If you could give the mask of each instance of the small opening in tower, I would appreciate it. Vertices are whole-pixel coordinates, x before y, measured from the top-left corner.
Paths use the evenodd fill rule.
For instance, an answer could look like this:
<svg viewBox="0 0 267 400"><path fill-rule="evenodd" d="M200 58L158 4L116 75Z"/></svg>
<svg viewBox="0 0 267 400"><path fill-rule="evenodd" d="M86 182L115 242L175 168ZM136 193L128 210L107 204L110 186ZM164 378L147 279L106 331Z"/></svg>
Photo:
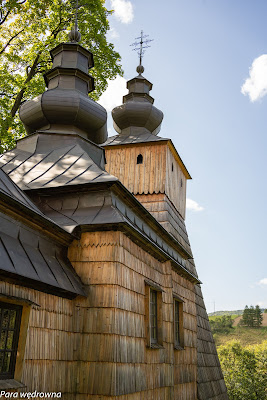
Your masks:
<svg viewBox="0 0 267 400"><path fill-rule="evenodd" d="M173 173L174 168L173 164L172 162L172 166L171 169Z"/></svg>
<svg viewBox="0 0 267 400"><path fill-rule="evenodd" d="M142 164L143 162L143 158L142 154L139 154L137 157L137 164Z"/></svg>
<svg viewBox="0 0 267 400"><path fill-rule="evenodd" d="M181 178L180 186L182 187L183 186L183 182Z"/></svg>

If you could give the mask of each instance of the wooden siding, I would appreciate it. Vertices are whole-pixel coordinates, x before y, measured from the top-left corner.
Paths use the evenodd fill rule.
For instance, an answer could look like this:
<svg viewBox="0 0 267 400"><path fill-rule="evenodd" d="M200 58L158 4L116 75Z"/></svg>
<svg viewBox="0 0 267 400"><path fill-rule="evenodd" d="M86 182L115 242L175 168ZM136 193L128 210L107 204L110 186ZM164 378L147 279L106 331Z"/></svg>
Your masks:
<svg viewBox="0 0 267 400"><path fill-rule="evenodd" d="M185 218L186 200L186 186L187 180L182 170L168 145L166 153L166 175L165 192L168 197L182 217Z"/></svg>
<svg viewBox="0 0 267 400"><path fill-rule="evenodd" d="M84 233L80 242L74 243L69 254L73 265L85 284L89 284L88 289L88 299L77 300L82 310L97 313L98 319L98 328L94 322L94 336L103 337L101 348L106 362L113 366L117 381L110 383L111 394L128 399L140 399L143 392L149 394L153 389L153 398L173 399L175 387L180 386L181 393L186 393L185 385L189 394L182 399L196 399L196 376L197 372L196 343L196 314L194 285L172 271L170 262L161 263L136 245L121 232L99 232L97 233ZM148 348L145 327L145 279L159 285L163 290L162 294L163 320L163 348L157 349ZM185 303L184 310L185 350L174 350L173 323L173 292L184 299ZM187 372L182 373L182 365L184 358L188 360ZM95 387L95 394L106 394L101 387ZM110 333L107 341L105 332ZM173 364L176 356L178 365ZM176 281L173 284L173 275ZM130 393L136 393L133 397ZM179 357L178 353L184 354Z"/></svg>
<svg viewBox="0 0 267 400"><path fill-rule="evenodd" d="M117 398L123 400L155 399L170 400L175 398L183 400L196 399L196 379L197 369L196 346L196 313L194 284L179 276L172 270L170 262L162 263L140 248L121 232L99 232L95 233L83 233L80 241L75 241L69 250L69 258L84 284L88 295L86 298L80 297L70 300L43 293L0 281L1 293L29 300L35 303L31 308L22 377L28 391L61 391L65 400L110 398ZM145 279L162 287L163 329L163 348L151 349L146 346L145 317ZM184 299L184 350L174 350L173 319L173 293Z"/></svg>
<svg viewBox="0 0 267 400"><path fill-rule="evenodd" d="M201 289L199 285L195 285L197 314L197 326L198 348L198 372L197 377L198 385L198 400L204 400L208 399L215 400L229 400L228 398L227 391L223 375L221 370L216 348L210 327L208 316L206 311Z"/></svg>
<svg viewBox="0 0 267 400"><path fill-rule="evenodd" d="M165 189L166 171L166 147L156 143L157 144L121 146L110 148L106 148L105 152L107 162L106 169L110 174L114 175L126 186L128 190L134 194L141 194L164 193ZM142 153L143 159L143 164L137 164L137 156Z"/></svg>
<svg viewBox="0 0 267 400"><path fill-rule="evenodd" d="M191 254L192 254L184 220L177 210L166 195L161 193L149 195L139 194L135 195L136 198L171 235Z"/></svg>
<svg viewBox="0 0 267 400"><path fill-rule="evenodd" d="M107 162L106 169L110 174L114 175L135 195L165 193L183 218L185 218L186 190L186 183L187 179L182 169L167 142L159 143L155 143L118 146L114 147L110 146L105 149ZM143 157L143 164L137 164L137 158L140 153Z"/></svg>

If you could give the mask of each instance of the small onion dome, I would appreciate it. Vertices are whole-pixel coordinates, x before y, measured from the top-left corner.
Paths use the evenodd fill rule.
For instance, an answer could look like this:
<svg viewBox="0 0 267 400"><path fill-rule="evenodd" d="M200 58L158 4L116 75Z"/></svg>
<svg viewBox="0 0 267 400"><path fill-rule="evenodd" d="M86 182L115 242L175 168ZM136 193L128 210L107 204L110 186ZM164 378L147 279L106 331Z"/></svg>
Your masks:
<svg viewBox="0 0 267 400"><path fill-rule="evenodd" d="M81 35L80 33L76 27L72 27L70 32L68 36L69 36L69 38L70 42L74 42L76 43L80 41L81 39Z"/></svg>
<svg viewBox="0 0 267 400"><path fill-rule="evenodd" d="M152 84L145 78L141 74L145 69L140 65L137 70L139 74L138 76L127 82L127 86L129 93L123 97L123 105L117 107L112 110L112 115L114 122L114 128L118 133L135 134L141 127L150 132L156 135L159 132L161 123L163 119L163 113L153 105L154 99L149 94L149 92L152 88Z"/></svg>
<svg viewBox="0 0 267 400"><path fill-rule="evenodd" d="M20 117L25 127L28 134L38 131L50 133L78 134L98 144L104 143L107 138L107 130L106 126L107 114L105 109L100 105L88 97L88 93L94 90L94 78L88 74L88 70L94 66L92 53L91 53L77 43L63 43L54 48L51 52L53 63L52 69L47 72L44 77L48 90L41 95L34 99L26 102L20 107Z"/></svg>
<svg viewBox="0 0 267 400"><path fill-rule="evenodd" d="M136 70L140 75L144 72L144 68L141 64L137 66Z"/></svg>

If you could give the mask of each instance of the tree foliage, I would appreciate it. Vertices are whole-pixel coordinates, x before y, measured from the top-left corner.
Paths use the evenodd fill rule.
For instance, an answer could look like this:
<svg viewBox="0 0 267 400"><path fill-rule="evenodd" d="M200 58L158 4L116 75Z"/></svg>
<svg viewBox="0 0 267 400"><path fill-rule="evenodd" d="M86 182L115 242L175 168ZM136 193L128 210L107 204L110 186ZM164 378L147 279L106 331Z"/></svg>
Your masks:
<svg viewBox="0 0 267 400"><path fill-rule="evenodd" d="M225 380L230 400L266 400L267 396L267 341L266 341L259 345L253 346L242 347L240 343L234 341L218 348L218 353Z"/></svg>
<svg viewBox="0 0 267 400"><path fill-rule="evenodd" d="M18 117L18 111L21 104L29 98L33 98L45 90L45 84L42 76L51 66L51 61L49 51L59 43L68 41L67 35L74 22L76 0L46 0L45 2L37 0L7 0L1 2L0 15L0 95L1 129L0 134L2 149L10 148L15 139L24 135L24 129ZM78 13L78 24L82 37L81 44L94 53L95 66L91 72L95 79L96 89L91 95L96 100L106 88L108 79L114 79L117 74L122 75L119 54L114 50L114 46L106 40L106 35L109 28L108 17L111 13L104 7L104 0L79 0Z"/></svg>
<svg viewBox="0 0 267 400"><path fill-rule="evenodd" d="M240 322L240 325L251 327L261 327L263 318L262 311L258 305L255 306L257 307L252 306L248 307L247 304L243 312L242 318Z"/></svg>
<svg viewBox="0 0 267 400"><path fill-rule="evenodd" d="M210 320L210 322L212 333L229 333L229 332L233 326L233 321L231 317L232 316L230 316L225 315L221 317L217 317L214 319Z"/></svg>

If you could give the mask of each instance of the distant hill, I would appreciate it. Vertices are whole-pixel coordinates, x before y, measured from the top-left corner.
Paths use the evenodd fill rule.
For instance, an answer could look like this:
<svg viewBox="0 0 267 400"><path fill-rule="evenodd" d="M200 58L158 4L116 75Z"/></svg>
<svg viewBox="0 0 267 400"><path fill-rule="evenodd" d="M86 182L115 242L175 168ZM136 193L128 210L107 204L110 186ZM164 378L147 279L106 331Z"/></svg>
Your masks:
<svg viewBox="0 0 267 400"><path fill-rule="evenodd" d="M214 313L209 314L210 321L219 318L224 315L230 315L234 321L233 322L233 328L227 333L223 333L217 332L213 334L215 340L216 346L219 346L225 344L231 340L238 340L243 346L250 345L259 344L266 340L267 340L267 313L264 313L263 316L262 326L258 328L254 328L239 326L238 324L242 316L243 310L237 310L233 311L221 311Z"/></svg>
<svg viewBox="0 0 267 400"><path fill-rule="evenodd" d="M263 327L267 327L267 313L263 313L263 317L262 324ZM240 321L242 317L240 316L238 316L238 317L234 319L233 327L234 325L234 327L237 326Z"/></svg>
<svg viewBox="0 0 267 400"><path fill-rule="evenodd" d="M208 316L215 316L232 315L241 315L243 314L243 310L236 310L232 311L218 311L210 313L208 313Z"/></svg>

